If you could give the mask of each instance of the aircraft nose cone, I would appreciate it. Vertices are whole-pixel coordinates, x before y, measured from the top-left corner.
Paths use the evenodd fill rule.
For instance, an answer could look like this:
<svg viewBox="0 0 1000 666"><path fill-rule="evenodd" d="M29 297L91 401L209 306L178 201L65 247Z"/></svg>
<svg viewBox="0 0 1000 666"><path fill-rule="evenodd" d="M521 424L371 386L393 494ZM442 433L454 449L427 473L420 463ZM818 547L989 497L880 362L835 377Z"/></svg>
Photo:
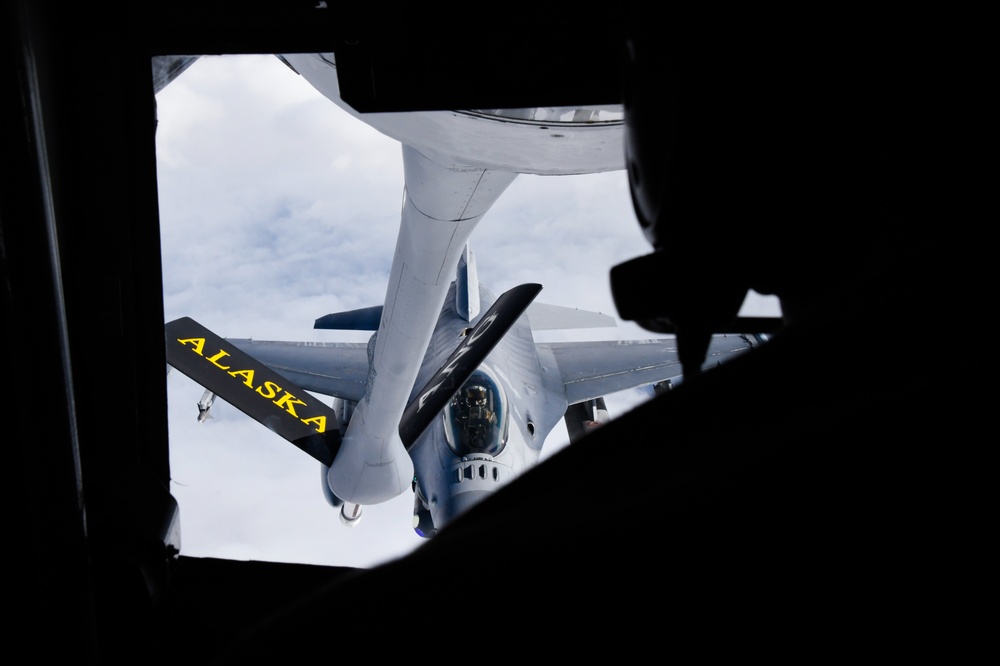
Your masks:
<svg viewBox="0 0 1000 666"><path fill-rule="evenodd" d="M452 495L449 502L443 503L439 508L439 516L434 517L435 525L445 525L458 516L485 499L492 494L493 490L468 490Z"/></svg>
<svg viewBox="0 0 1000 666"><path fill-rule="evenodd" d="M507 466L486 455L476 455L462 458L449 467L450 482L447 488L446 500L433 503L432 514L435 525L441 526L483 500L511 480L513 476L512 470Z"/></svg>

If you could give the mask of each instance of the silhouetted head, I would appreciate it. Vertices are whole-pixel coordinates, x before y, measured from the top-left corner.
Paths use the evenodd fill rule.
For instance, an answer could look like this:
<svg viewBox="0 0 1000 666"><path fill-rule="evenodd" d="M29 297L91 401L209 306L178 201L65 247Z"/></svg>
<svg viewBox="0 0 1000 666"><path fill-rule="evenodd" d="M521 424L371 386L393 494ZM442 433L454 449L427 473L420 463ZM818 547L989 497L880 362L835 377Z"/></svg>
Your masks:
<svg viewBox="0 0 1000 666"><path fill-rule="evenodd" d="M669 9L665 20L652 22L640 11L628 30L624 71L625 154L633 205L639 225L654 252L612 268L612 287L619 314L657 332L677 332L686 371L700 364L710 334L734 320L748 290L778 297L787 320L891 250L905 222L897 213L914 167L916 75L887 26L871 17L813 15L773 16L754 6L752 10L717 10L702 16L697 10Z"/></svg>

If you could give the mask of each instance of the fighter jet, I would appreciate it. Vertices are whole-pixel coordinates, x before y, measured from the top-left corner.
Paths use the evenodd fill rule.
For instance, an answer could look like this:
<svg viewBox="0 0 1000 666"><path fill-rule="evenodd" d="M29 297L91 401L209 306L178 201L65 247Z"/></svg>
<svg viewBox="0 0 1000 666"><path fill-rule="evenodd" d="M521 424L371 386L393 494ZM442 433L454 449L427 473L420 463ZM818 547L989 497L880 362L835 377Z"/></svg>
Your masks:
<svg viewBox="0 0 1000 666"><path fill-rule="evenodd" d="M361 506L381 503L412 490L418 534L430 535L487 493L498 488L537 461L542 442L560 418L566 417L571 436L608 418L602 395L632 386L659 385L679 379L679 367L669 341L603 344L602 350L535 344L530 331L539 329L543 308L528 312L523 289L506 301L479 285L468 243L476 226L518 174L575 175L623 169L622 114L619 107L465 110L404 113L359 114L340 99L334 54L286 54L278 57L331 101L402 145L405 186L399 231L384 304L322 322L325 328L375 329L368 345L226 341L186 319L168 323L168 361L216 394L248 413L321 462L324 470L324 494L348 525L357 521ZM471 434L475 414L485 414L476 396L484 396L496 425ZM450 371L429 404L426 399L429 381L460 359L464 372ZM736 336L720 339L720 354L750 348L755 339ZM333 411L309 397L308 390L335 398ZM417 428L413 410L432 417ZM467 340L490 340L470 353ZM328 385L330 378L350 382L350 388ZM506 320L505 328L492 323L492 316ZM181 359L203 363L192 370ZM485 323L490 335L474 332ZM276 424L290 419L290 430ZM484 315L482 305L496 306Z"/></svg>
<svg viewBox="0 0 1000 666"><path fill-rule="evenodd" d="M419 536L430 537L454 518L537 463L546 438L561 418L565 420L571 443L609 420L604 395L647 385L662 390L683 379L675 339L536 342L532 331L560 328L614 326L614 319L603 314L533 302L542 285L523 284L497 297L479 281L467 248L438 316L405 409L396 421L396 433L414 469L410 487L414 495L413 526ZM344 448L342 439L379 378L372 367L377 334L367 343L326 343L220 338L187 317L167 323L168 362L318 460L327 472L352 451ZM383 320L381 306L318 317L315 328L356 330L370 328ZM762 336L716 335L705 366L714 366L765 341ZM323 491L329 505L340 508L342 523L353 527L361 517L361 503L343 500L323 476ZM467 308L471 300L494 304L489 310L472 317ZM351 497L365 496L370 477L361 474ZM309 393L334 397L332 409Z"/></svg>

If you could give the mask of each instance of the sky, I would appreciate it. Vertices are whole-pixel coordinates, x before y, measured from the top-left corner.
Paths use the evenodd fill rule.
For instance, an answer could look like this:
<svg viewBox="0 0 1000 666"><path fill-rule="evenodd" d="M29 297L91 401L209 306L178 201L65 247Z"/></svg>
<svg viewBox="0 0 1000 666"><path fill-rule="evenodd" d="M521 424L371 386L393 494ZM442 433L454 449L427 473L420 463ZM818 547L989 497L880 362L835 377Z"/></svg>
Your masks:
<svg viewBox="0 0 1000 666"><path fill-rule="evenodd" d="M221 336L267 339L366 342L371 333L315 330L312 321L328 313L382 304L394 249L403 194L402 146L338 107L272 55L203 56L157 95L157 165L165 321L188 315ZM206 423L196 421L203 388L178 371L167 373L171 490L180 507L181 553L186 556L359 567L370 567L403 555L425 542L412 529L413 495L409 492L382 504L366 507L358 526L345 527L323 497L320 465L314 459L218 398ZM471 238L481 281L497 294L526 281L544 285L536 301L616 315L608 276L612 266L650 252L632 208L624 170L577 176L518 176L478 225ZM656 336L620 319L618 328L537 334L535 339L642 339ZM613 418L648 398L648 392L632 391L605 398ZM544 442L542 460L568 443L562 421ZM777 314L774 300L757 296L743 314Z"/></svg>

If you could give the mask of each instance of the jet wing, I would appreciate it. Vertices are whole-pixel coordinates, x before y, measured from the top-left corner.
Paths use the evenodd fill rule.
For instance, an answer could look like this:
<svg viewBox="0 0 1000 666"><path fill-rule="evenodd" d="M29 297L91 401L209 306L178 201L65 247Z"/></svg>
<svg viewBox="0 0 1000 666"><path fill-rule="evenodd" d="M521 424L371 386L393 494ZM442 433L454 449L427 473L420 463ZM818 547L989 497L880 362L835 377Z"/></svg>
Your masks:
<svg viewBox="0 0 1000 666"><path fill-rule="evenodd" d="M367 343L306 342L284 341L261 341L249 339L226 339L233 345L299 385L306 390L357 402L364 397L368 371Z"/></svg>
<svg viewBox="0 0 1000 666"><path fill-rule="evenodd" d="M675 337L661 339L596 341L552 343L535 343L540 354L551 353L558 367L566 391L567 403L572 404L601 397L619 391L653 384L682 375ZM759 344L753 337L736 334L714 335L704 367L710 367Z"/></svg>
<svg viewBox="0 0 1000 666"><path fill-rule="evenodd" d="M615 327L617 323L614 317L601 313L542 303L534 302L528 308L527 312L532 331L608 327Z"/></svg>

